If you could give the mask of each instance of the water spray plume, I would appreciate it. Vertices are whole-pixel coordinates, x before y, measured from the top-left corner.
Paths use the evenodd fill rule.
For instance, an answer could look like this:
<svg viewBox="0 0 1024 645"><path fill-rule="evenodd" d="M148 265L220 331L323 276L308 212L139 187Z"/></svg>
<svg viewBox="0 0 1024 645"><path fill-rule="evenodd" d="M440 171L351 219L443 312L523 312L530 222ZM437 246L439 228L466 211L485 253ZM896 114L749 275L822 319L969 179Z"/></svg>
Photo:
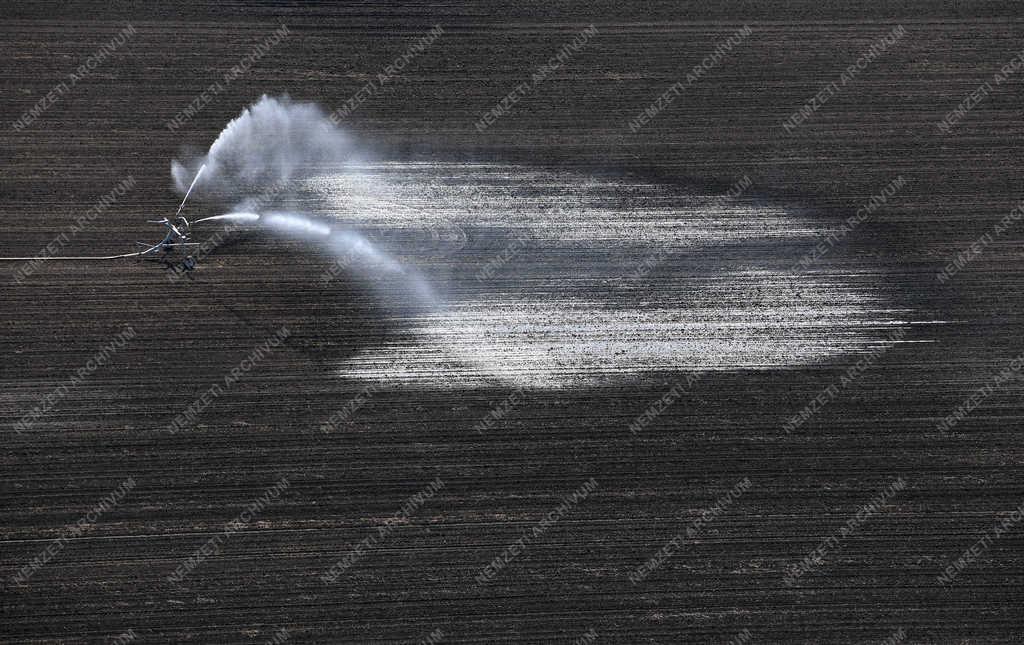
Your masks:
<svg viewBox="0 0 1024 645"><path fill-rule="evenodd" d="M262 97L225 126L205 155L195 159L173 160L170 171L178 191L184 193L200 168L205 166L204 182L196 188L199 199L209 194L241 200L246 197L251 197L272 186L282 186L332 165L344 164L353 158L354 148L350 137L332 123L323 109L314 103L292 101L287 97Z"/></svg>
<svg viewBox="0 0 1024 645"><path fill-rule="evenodd" d="M311 177L333 172L355 158L351 138L332 123L323 109L312 103L295 102L288 98L264 96L225 127L206 153L199 158L173 161L171 170L176 186L188 197L195 187L194 200L208 196L228 196L235 201L235 211L200 219L195 222L225 221L253 225L281 237L312 242L335 257L337 264L377 286L385 279L395 280L404 285L404 293L415 295L420 304L436 305L437 301L423 277L411 267L406 267L357 231L339 227L337 223L282 207L287 201L285 187L294 186ZM197 185L198 176L205 170L204 181Z"/></svg>
<svg viewBox="0 0 1024 645"><path fill-rule="evenodd" d="M241 212L234 212L230 213L202 218L197 220L193 223L198 223L210 221L228 221L254 223L260 219L260 215L255 213Z"/></svg>
<svg viewBox="0 0 1024 645"><path fill-rule="evenodd" d="M202 173L206 166L204 162L204 164L200 166L185 195L175 214L176 218L179 215L192 191L199 179Z"/></svg>

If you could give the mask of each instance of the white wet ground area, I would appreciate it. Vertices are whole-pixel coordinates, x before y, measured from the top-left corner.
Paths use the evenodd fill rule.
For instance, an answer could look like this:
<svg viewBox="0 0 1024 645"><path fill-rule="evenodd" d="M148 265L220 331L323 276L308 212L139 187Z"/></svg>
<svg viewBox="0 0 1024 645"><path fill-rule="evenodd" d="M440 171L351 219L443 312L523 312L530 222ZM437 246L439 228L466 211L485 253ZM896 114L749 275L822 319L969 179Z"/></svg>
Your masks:
<svg viewBox="0 0 1024 645"><path fill-rule="evenodd" d="M867 277L829 269L827 258L801 273L791 267L830 227L811 212L784 207L747 194L732 198L641 180L598 178L581 173L508 164L434 163L383 163L352 166L348 171L307 180L298 207L343 228L355 228L428 282L438 301L405 317L403 333L352 358L339 369L343 377L431 387L461 387L485 384L552 388L640 379L653 372L704 370L759 370L804 366L889 345L888 334L918 318L888 298L882 271ZM382 272L382 281L406 279L393 272ZM393 283L390 294L402 293Z"/></svg>

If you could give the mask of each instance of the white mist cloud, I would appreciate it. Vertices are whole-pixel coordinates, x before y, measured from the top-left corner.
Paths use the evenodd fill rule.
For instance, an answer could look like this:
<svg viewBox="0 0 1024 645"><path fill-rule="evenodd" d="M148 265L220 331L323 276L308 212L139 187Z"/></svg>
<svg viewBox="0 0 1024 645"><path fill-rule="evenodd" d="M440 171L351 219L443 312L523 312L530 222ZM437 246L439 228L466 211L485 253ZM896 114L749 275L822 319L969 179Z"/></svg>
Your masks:
<svg viewBox="0 0 1024 645"><path fill-rule="evenodd" d="M238 207L222 219L252 223L280 237L305 240L328 251L336 260L326 277L348 274L376 286L382 303L414 304L414 312L404 316L405 332L367 349L340 367L343 377L427 387L465 387L500 384L554 388L638 378L645 373L678 370L762 370L812 364L843 354L866 353L879 345L884 331L907 322L909 311L895 306L881 288L842 273L805 275L790 270L794 252L824 234L823 225L788 206L753 198L735 200L627 178L601 178L522 165L428 162L365 164L356 158L352 141L315 105L265 96L226 126L206 155L171 165L176 186L183 194L202 163L208 164L195 189L196 196L229 197ZM283 186L302 194L302 213L284 202Z"/></svg>
<svg viewBox="0 0 1024 645"><path fill-rule="evenodd" d="M193 159L172 161L171 171L177 191L184 194L202 163L208 165L194 190L199 199L205 194L215 193L243 195L271 186L280 186L289 181L323 171L325 165L345 163L353 157L352 139L331 122L323 109L314 103L296 102L287 97L270 97L265 95L228 124L211 146L207 154Z"/></svg>

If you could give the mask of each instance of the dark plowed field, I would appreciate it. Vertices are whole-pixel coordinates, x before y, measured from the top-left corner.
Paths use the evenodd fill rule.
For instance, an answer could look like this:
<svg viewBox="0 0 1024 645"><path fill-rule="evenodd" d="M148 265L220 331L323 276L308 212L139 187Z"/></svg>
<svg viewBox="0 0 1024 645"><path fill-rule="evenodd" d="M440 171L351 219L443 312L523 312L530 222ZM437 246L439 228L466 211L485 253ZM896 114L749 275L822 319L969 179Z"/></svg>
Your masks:
<svg viewBox="0 0 1024 645"><path fill-rule="evenodd" d="M47 260L25 276L23 261L0 261L0 577L0 641L7 643L883 643L1024 643L1024 391L1015 359L1024 351L1024 223L1008 216L1023 197L1024 18L1014 2L838 2L545 2L498 3L8 3L0 14L0 257L34 256L57 238L57 256L112 255L159 236L152 220L176 210L169 164L186 149L205 150L240 111L267 93L349 110L342 123L393 190L394 217L409 221L411 209L477 217L455 249L410 252L408 259L455 304L428 316L391 283L374 284L344 271L324 281L332 259L301 242L251 232L234 236L179 280L157 262ZM901 190L798 274L791 267L900 176ZM720 196L744 176L751 185L712 220L684 218L690 196ZM485 281L472 277L505 249L519 224L543 232ZM375 90L362 90L436 24L444 33ZM128 177L134 186L74 235L75 220ZM595 31L540 81L532 75L592 23ZM487 128L474 125L523 82L530 89ZM288 33L228 81L225 75L284 24ZM974 243L978 252L947 281L935 275ZM897 41L857 69L858 58L902 24ZM659 255L679 225L697 242ZM464 360L452 362L416 339L429 334ZM728 52L708 58L745 25L750 29ZM969 108L946 129L936 125L967 99ZM130 24L132 33L109 53L95 55ZM196 201L188 213L214 216L220 206ZM654 253L642 287L629 280ZM667 392L671 404L635 424ZM283 328L285 342L252 355ZM68 80L91 56L96 68ZM811 104L796 128L782 124ZM969 414L940 428L959 406ZM192 406L186 429L172 426ZM307 208L330 217L330 203ZM167 126L193 104L198 112Z"/></svg>

